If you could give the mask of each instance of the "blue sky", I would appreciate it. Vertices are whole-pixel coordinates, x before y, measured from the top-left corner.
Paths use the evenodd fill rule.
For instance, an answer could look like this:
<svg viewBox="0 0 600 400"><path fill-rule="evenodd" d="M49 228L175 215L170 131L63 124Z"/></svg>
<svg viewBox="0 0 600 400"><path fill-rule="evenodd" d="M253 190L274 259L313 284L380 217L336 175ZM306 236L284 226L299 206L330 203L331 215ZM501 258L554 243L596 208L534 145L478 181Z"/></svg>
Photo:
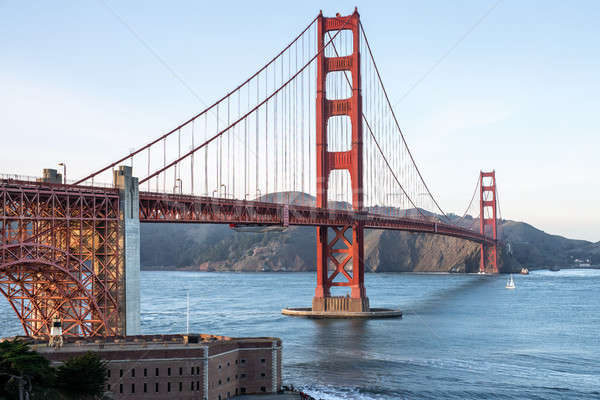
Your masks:
<svg viewBox="0 0 600 400"><path fill-rule="evenodd" d="M600 145L599 111L600 107L600 3L591 1L502 1L406 97L402 97L497 1L283 2L144 2L90 1L24 2L0 0L0 120L3 129L0 173L40 174L41 169L65 160L74 179L171 128L204 107L110 12L107 3L208 104L243 80L277 52L322 9L326 15L349 13L357 6L405 135L428 184L445 210L461 214L469 201L479 169L496 169L503 217L529 222L548 232L594 241L600 241L600 168L597 156Z"/></svg>

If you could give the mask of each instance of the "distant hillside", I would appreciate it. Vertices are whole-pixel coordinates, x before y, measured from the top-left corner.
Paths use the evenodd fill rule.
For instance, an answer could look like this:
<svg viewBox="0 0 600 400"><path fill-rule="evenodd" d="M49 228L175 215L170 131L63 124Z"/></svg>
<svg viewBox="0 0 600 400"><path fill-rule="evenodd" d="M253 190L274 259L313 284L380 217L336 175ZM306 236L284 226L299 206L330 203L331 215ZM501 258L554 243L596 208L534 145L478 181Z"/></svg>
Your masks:
<svg viewBox="0 0 600 400"><path fill-rule="evenodd" d="M600 264L600 242L594 243L582 240L567 239L561 236L548 234L526 223L506 220L501 224L501 231L503 240L509 243L513 254L518 261L523 264L534 267L549 266L572 266L575 259L590 259L591 263L596 265Z"/></svg>
<svg viewBox="0 0 600 400"><path fill-rule="evenodd" d="M310 271L315 269L315 227L291 227L285 230L271 230L263 232L238 232L225 225L195 224L141 224L141 262L143 267L152 269L171 268L200 270L235 271ZM365 264L367 271L380 272L402 271L455 272L473 272L477 270L479 261L479 246L472 242L444 236L380 230L367 230L365 237ZM541 231L526 223L504 220L500 226L503 241L511 244L499 251L500 267L505 272L518 270L521 265L533 268L553 265L571 266L576 258L590 258L594 264L600 264L600 243L568 239ZM290 195L293 202L306 204L315 200L311 196L296 193L269 195L265 200ZM451 215L454 223L477 229L479 221L470 217L462 219ZM339 208L346 205L337 203Z"/></svg>

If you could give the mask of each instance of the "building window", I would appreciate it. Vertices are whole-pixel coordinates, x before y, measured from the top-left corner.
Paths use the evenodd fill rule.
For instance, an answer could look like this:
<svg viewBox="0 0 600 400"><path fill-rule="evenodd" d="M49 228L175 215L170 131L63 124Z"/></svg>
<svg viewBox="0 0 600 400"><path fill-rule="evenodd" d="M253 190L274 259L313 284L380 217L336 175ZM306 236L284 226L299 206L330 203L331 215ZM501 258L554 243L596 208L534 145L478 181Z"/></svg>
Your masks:
<svg viewBox="0 0 600 400"><path fill-rule="evenodd" d="M230 366L230 362L228 360L227 364L228 368Z"/></svg>
<svg viewBox="0 0 600 400"><path fill-rule="evenodd" d="M155 392L158 393L159 391L159 383L157 383L159 382L155 383Z"/></svg>
<svg viewBox="0 0 600 400"><path fill-rule="evenodd" d="M200 387L199 389L199 383L201 382L197 381L196 382L196 391L199 391Z"/></svg>
<svg viewBox="0 0 600 400"><path fill-rule="evenodd" d="M222 369L222 367L219 363L218 368L218 369Z"/></svg>
<svg viewBox="0 0 600 400"><path fill-rule="evenodd" d="M219 379L218 384L221 385L222 383L221 379L220 381Z"/></svg>
<svg viewBox="0 0 600 400"><path fill-rule="evenodd" d="M222 400L221 395L220 393L218 396L218 400Z"/></svg>
<svg viewBox="0 0 600 400"><path fill-rule="evenodd" d="M167 384L167 392L170 392L171 390L171 384L169 381Z"/></svg>
<svg viewBox="0 0 600 400"><path fill-rule="evenodd" d="M107 377L110 378L111 376L111 371L109 368L107 371Z"/></svg>
<svg viewBox="0 0 600 400"><path fill-rule="evenodd" d="M246 361L245 359L241 359L241 363L243 364L247 362Z"/></svg>
<svg viewBox="0 0 600 400"><path fill-rule="evenodd" d="M122 393L123 393L123 384L120 384L119 388L119 392Z"/></svg>
<svg viewBox="0 0 600 400"><path fill-rule="evenodd" d="M238 360L236 358L235 362L236 366L238 364Z"/></svg>
<svg viewBox="0 0 600 400"><path fill-rule="evenodd" d="M155 376L159 376L159 368L155 368Z"/></svg>
<svg viewBox="0 0 600 400"><path fill-rule="evenodd" d="M135 369L134 367L131 371L131 377L135 377Z"/></svg>
<svg viewBox="0 0 600 400"><path fill-rule="evenodd" d="M261 392L266 392L266 387L263 386L260 388Z"/></svg>
<svg viewBox="0 0 600 400"><path fill-rule="evenodd" d="M241 387L243 388L240 388L240 392L243 394L247 393L246 392L246 388L245 387Z"/></svg>
<svg viewBox="0 0 600 400"><path fill-rule="evenodd" d="M263 373L265 372L261 373L261 377L265 377L265 373Z"/></svg>
<svg viewBox="0 0 600 400"><path fill-rule="evenodd" d="M121 378L122 376L123 378L123 369L120 369L120 374L119 372Z"/></svg>
<svg viewBox="0 0 600 400"><path fill-rule="evenodd" d="M196 374L199 375L200 373L200 369L198 365L196 368Z"/></svg>
<svg viewBox="0 0 600 400"><path fill-rule="evenodd" d="M246 378L246 374L244 373L243 372L240 376L242 377L240 378Z"/></svg>
<svg viewBox="0 0 600 400"><path fill-rule="evenodd" d="M227 377L227 382L230 382L230 377Z"/></svg>
<svg viewBox="0 0 600 400"><path fill-rule="evenodd" d="M135 384L132 383L131 386L131 393L135 393Z"/></svg>
<svg viewBox="0 0 600 400"><path fill-rule="evenodd" d="M194 381L190 382L190 391L193 391L194 389L194 382L192 382Z"/></svg>
<svg viewBox="0 0 600 400"><path fill-rule="evenodd" d="M265 363L266 361L263 357L261 360L261 363Z"/></svg>
<svg viewBox="0 0 600 400"><path fill-rule="evenodd" d="M194 375L194 367L191 367L191 375Z"/></svg>
<svg viewBox="0 0 600 400"><path fill-rule="evenodd" d="M181 382L179 382L179 392L182 392L183 388L183 383Z"/></svg>
<svg viewBox="0 0 600 400"><path fill-rule="evenodd" d="M167 372L169 377L170 375L171 377L171 368L169 367Z"/></svg>
<svg viewBox="0 0 600 400"><path fill-rule="evenodd" d="M144 377L147 377L147 368L144 368Z"/></svg>
<svg viewBox="0 0 600 400"><path fill-rule="evenodd" d="M147 383L144 383L143 390L145 394L147 391Z"/></svg>
<svg viewBox="0 0 600 400"><path fill-rule="evenodd" d="M109 384L107 384L107 391L110 391L111 389L111 385Z"/></svg>
<svg viewBox="0 0 600 400"><path fill-rule="evenodd" d="M183 375L183 369L181 366L179 369L179 374L180 376Z"/></svg>

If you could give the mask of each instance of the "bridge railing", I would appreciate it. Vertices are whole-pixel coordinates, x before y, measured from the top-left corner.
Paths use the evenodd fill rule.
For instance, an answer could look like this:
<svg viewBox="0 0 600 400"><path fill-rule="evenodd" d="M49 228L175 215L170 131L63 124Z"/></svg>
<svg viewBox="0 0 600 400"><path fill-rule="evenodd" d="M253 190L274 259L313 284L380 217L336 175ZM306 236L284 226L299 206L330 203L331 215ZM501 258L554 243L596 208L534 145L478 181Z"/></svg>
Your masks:
<svg viewBox="0 0 600 400"><path fill-rule="evenodd" d="M17 174L10 174L2 173L0 176L0 180L8 181L29 182L36 183L43 182L43 177L25 175ZM89 182L80 183L76 186L108 188L112 189L116 187L112 184L108 183L98 182L89 181ZM75 185L77 181L75 180L67 180L66 185Z"/></svg>
<svg viewBox="0 0 600 400"><path fill-rule="evenodd" d="M37 182L40 178L32 176L23 175L15 174L0 174L0 180L13 180L20 181L33 182Z"/></svg>

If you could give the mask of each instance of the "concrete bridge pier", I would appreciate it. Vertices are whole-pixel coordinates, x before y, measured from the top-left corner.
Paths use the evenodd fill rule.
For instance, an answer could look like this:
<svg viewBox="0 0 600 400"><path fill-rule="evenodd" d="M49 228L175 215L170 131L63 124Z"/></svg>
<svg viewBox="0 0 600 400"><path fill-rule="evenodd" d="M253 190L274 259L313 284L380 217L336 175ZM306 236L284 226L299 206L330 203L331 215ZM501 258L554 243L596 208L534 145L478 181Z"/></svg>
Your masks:
<svg viewBox="0 0 600 400"><path fill-rule="evenodd" d="M119 311L120 331L127 335L140 335L140 232L139 209L139 189L138 178L132 176L132 168L128 166L119 166L119 169L113 172L113 183L119 190L120 219L119 240L120 255L119 272Z"/></svg>

